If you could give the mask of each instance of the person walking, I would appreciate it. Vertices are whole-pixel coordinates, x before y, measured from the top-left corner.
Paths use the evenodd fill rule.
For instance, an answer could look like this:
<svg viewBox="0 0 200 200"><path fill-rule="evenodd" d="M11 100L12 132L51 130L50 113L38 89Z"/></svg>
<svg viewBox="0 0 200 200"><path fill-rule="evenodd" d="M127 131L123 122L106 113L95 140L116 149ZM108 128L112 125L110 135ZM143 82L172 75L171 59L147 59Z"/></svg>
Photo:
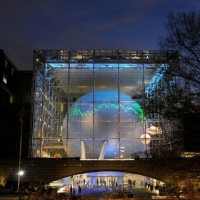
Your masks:
<svg viewBox="0 0 200 200"><path fill-rule="evenodd" d="M73 187L73 196L75 196L75 187Z"/></svg>
<svg viewBox="0 0 200 200"><path fill-rule="evenodd" d="M153 185L151 183L150 187L151 193L153 190Z"/></svg>
<svg viewBox="0 0 200 200"><path fill-rule="evenodd" d="M80 185L78 187L78 193L81 194L82 189Z"/></svg>
<svg viewBox="0 0 200 200"><path fill-rule="evenodd" d="M98 187L98 178L96 182L97 184Z"/></svg>
<svg viewBox="0 0 200 200"><path fill-rule="evenodd" d="M134 188L136 185L136 181L134 179L133 184Z"/></svg>
<svg viewBox="0 0 200 200"><path fill-rule="evenodd" d="M72 186L70 186L70 196L72 196Z"/></svg>

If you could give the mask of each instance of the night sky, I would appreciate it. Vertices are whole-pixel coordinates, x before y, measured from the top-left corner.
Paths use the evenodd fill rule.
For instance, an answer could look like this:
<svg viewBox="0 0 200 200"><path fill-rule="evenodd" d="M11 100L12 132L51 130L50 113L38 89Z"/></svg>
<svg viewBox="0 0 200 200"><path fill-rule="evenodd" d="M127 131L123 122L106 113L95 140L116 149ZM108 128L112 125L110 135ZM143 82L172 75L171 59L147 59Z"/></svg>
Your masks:
<svg viewBox="0 0 200 200"><path fill-rule="evenodd" d="M0 0L0 46L19 70L31 70L33 66L33 49L40 49L44 50L67 49L71 50L80 49L113 49L136 50L159 50L158 39L165 34L165 30L164 25L167 20L167 15L170 11L177 13L184 11L191 11L194 9L200 13L200 0Z"/></svg>

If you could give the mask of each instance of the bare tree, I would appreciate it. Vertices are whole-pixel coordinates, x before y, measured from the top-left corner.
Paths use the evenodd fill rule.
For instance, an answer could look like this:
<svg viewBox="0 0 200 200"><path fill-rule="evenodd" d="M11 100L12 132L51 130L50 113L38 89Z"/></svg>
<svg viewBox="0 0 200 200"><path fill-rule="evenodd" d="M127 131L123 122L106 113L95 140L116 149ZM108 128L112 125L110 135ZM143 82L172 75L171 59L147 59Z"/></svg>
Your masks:
<svg viewBox="0 0 200 200"><path fill-rule="evenodd" d="M163 132L167 132L167 136L160 146L152 146L150 149L152 156L165 158L163 164L169 163L169 157L177 156L177 152L181 152L185 146L185 141L193 138L193 141L189 144L190 148L196 145L192 142L199 142L197 146L200 146L200 139L199 135L200 129L200 56L200 14L194 10L190 12L184 12L177 14L169 13L165 27L166 27L166 36L161 38L159 42L162 50L177 52L178 59L178 63L172 63L173 61L169 59L169 66L163 75L162 83L157 88L154 92L154 94L148 102L147 104L146 111L149 115L155 113L163 118L165 122L162 128ZM179 166L174 176L176 179L173 184L172 196L179 196L179 192L182 191L187 199L199 199L199 186L196 180L198 176L181 178L183 166ZM192 171L196 168L191 167L191 161L189 161L189 167L188 171ZM169 124L171 128L167 130L167 124ZM180 139L185 137L183 144ZM199 121L193 122L198 118ZM190 126L185 125L190 123ZM169 135L170 131L174 133L170 134ZM174 166L175 163L171 165Z"/></svg>
<svg viewBox="0 0 200 200"><path fill-rule="evenodd" d="M175 56L177 56L177 59L169 57L168 59L169 63L169 67L166 67L162 76L162 82L154 90L154 94L147 101L145 112L150 116L156 114L160 119L164 119L162 123L162 129L165 134L165 140L161 142L152 142L151 154L153 155L157 154L156 157L160 157L177 156L182 151L184 143L180 140L187 135L197 134L200 129L199 123L193 123L190 127L185 125L189 124L187 119L193 117L195 120L200 114L200 14L194 10L190 12L184 12L177 14L169 13L167 22L165 26L166 30L166 36L160 38L159 42L161 49L170 52L176 52ZM197 137L193 135L193 137L197 142ZM193 130L192 134L191 126L192 126ZM169 125L171 129L168 129Z"/></svg>
<svg viewBox="0 0 200 200"><path fill-rule="evenodd" d="M171 68L168 72L172 76L176 77L177 84L173 91L173 96L171 93L169 98L174 106L173 108L176 112L179 111L178 114L187 113L200 113L199 104L200 106L200 14L193 10L194 11L188 12L183 12L175 15L171 12L168 16L168 21L166 25L166 31L167 35L159 40L160 45L162 49L178 51L179 53L179 61L180 65L176 65L176 67Z"/></svg>

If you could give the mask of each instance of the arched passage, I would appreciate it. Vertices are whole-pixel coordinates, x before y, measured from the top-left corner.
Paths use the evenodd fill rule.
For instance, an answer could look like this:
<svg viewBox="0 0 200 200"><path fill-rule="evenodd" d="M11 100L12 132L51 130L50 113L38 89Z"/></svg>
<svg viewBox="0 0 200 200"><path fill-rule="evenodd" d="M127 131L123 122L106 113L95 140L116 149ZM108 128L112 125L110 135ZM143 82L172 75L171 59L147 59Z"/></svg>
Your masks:
<svg viewBox="0 0 200 200"><path fill-rule="evenodd" d="M81 187L86 189L91 188L101 188L114 190L119 189L140 188L144 188L148 186L153 185L154 187L158 186L162 186L166 184L165 183L159 180L157 180L151 177L144 176L137 174L124 172L114 171L97 171L95 172L91 172L80 174L75 174L72 176L64 177L61 179L54 181L50 183L50 186L65 189L65 193L67 190L68 192L70 187L77 188Z"/></svg>

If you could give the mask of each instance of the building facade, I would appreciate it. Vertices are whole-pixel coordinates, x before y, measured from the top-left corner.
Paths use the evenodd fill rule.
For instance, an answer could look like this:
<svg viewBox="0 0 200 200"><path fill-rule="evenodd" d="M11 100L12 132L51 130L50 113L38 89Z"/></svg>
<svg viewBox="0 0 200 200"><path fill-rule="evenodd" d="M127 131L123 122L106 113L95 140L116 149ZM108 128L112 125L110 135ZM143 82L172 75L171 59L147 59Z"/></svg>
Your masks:
<svg viewBox="0 0 200 200"><path fill-rule="evenodd" d="M31 113L30 115L31 107L31 97L32 71L19 71L8 57L3 50L0 50L0 78L1 82L0 93L0 125L1 129L0 134L0 158L11 158L18 159L20 150L20 138L22 139L21 150L21 154L23 158L27 158L28 156L29 141L30 135L30 127Z"/></svg>
<svg viewBox="0 0 200 200"><path fill-rule="evenodd" d="M137 157L145 157L151 147L162 145L166 142L166 138L173 137L173 133L168 127L157 111L149 113L146 112L149 102L153 97L158 96L163 98L168 89L164 87L167 80L171 84L175 84L175 80L166 73L171 66L178 64L178 59L177 52L117 50L57 50L53 51L47 50L36 50L34 53L34 75L32 93L33 105L32 138L30 146L31 157L76 157L82 159L129 159Z"/></svg>

